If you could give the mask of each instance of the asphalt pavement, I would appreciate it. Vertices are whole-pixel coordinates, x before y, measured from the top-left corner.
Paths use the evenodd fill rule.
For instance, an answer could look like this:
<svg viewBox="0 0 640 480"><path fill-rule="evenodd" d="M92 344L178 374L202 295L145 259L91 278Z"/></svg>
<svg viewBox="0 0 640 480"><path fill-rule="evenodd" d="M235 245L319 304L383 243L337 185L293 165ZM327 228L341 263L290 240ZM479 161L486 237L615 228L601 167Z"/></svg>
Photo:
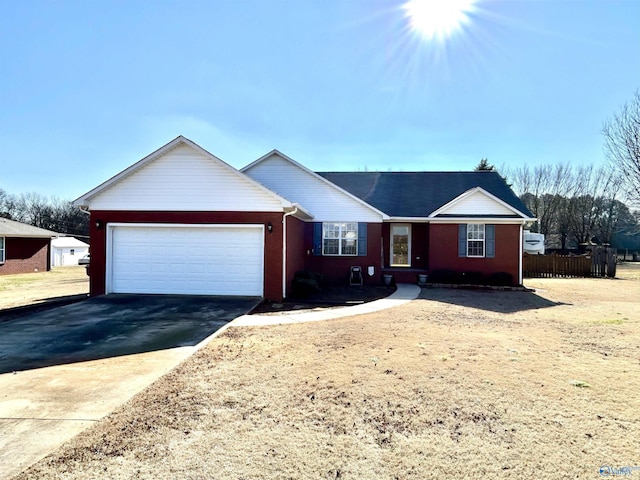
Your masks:
<svg viewBox="0 0 640 480"><path fill-rule="evenodd" d="M250 311L261 299L254 297L108 295L31 313L22 310L20 317L0 323L0 480L11 478L111 412L190 356L228 322Z"/></svg>
<svg viewBox="0 0 640 480"><path fill-rule="evenodd" d="M135 295L123 294L94 297L73 304L56 307L0 322L0 374L4 373L139 353L196 345L231 320L250 311L261 299L256 297L193 296L179 295Z"/></svg>

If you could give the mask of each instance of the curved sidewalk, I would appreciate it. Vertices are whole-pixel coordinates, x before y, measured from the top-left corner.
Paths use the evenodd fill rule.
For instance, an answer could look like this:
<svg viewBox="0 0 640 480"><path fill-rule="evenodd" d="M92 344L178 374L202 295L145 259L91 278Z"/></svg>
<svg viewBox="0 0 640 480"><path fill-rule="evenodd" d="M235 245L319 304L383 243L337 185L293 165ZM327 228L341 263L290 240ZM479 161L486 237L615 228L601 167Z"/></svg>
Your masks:
<svg viewBox="0 0 640 480"><path fill-rule="evenodd" d="M353 306L329 309L320 311L309 311L298 313L291 313L268 315L243 315L230 322L229 326L260 326L299 323L335 319L350 316L371 313L401 305L417 298L421 291L419 286L412 284L398 284L397 289L393 294L388 297L370 302Z"/></svg>

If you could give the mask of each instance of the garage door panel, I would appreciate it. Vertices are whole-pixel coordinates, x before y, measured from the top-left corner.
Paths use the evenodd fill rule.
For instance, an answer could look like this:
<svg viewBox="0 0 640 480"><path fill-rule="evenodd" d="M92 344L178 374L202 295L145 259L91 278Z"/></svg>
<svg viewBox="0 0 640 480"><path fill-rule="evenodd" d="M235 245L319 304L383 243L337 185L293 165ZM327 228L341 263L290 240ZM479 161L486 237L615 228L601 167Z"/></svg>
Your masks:
<svg viewBox="0 0 640 480"><path fill-rule="evenodd" d="M112 227L112 251L110 263L110 293L158 293L230 295L263 295L263 282L264 235L262 227L197 226L116 226Z"/></svg>

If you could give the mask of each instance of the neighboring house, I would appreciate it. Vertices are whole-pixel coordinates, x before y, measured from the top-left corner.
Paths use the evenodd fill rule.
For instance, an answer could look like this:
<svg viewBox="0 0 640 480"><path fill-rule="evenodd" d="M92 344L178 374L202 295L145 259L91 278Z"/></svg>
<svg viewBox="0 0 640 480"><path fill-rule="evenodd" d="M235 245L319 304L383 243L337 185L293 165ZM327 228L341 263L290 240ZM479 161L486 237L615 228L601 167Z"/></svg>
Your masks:
<svg viewBox="0 0 640 480"><path fill-rule="evenodd" d="M417 282L417 275L445 269L463 272L509 273L517 284L522 283L522 249L523 225L533 217L496 172L413 172L409 173L347 172L316 173L275 150L239 171L181 136L74 201L75 205L91 213L91 294L120 293L152 293L254 295L277 301L287 295L295 273L303 269L318 272L335 282L347 282L351 267L360 267L366 284L380 283L382 274L393 274L398 282Z"/></svg>
<svg viewBox="0 0 640 480"><path fill-rule="evenodd" d="M74 237L68 237L67 236L54 238L51 243L51 265L55 267L60 266L77 266L80 258L89 253L89 245Z"/></svg>
<svg viewBox="0 0 640 480"><path fill-rule="evenodd" d="M0 218L0 275L37 272L50 270L51 238L58 235L57 233L47 230L4 218Z"/></svg>

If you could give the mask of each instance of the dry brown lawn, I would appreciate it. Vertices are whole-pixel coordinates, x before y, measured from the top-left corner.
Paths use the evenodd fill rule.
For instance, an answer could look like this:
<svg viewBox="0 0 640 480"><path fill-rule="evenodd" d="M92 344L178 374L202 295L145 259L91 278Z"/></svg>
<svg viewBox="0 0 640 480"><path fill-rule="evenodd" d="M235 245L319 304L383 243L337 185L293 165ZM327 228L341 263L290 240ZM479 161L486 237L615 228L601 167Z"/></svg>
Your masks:
<svg viewBox="0 0 640 480"><path fill-rule="evenodd" d="M51 300L74 295L89 294L89 279L84 266L68 266L64 267L54 267L52 271L0 276L0 310L27 305L41 304Z"/></svg>
<svg viewBox="0 0 640 480"><path fill-rule="evenodd" d="M618 279L543 279L526 282L538 293L424 289L419 300L383 312L337 320L294 325L228 329L201 351L108 417L17 478L265 479L598 478L600 466L640 466L640 264L621 266Z"/></svg>

